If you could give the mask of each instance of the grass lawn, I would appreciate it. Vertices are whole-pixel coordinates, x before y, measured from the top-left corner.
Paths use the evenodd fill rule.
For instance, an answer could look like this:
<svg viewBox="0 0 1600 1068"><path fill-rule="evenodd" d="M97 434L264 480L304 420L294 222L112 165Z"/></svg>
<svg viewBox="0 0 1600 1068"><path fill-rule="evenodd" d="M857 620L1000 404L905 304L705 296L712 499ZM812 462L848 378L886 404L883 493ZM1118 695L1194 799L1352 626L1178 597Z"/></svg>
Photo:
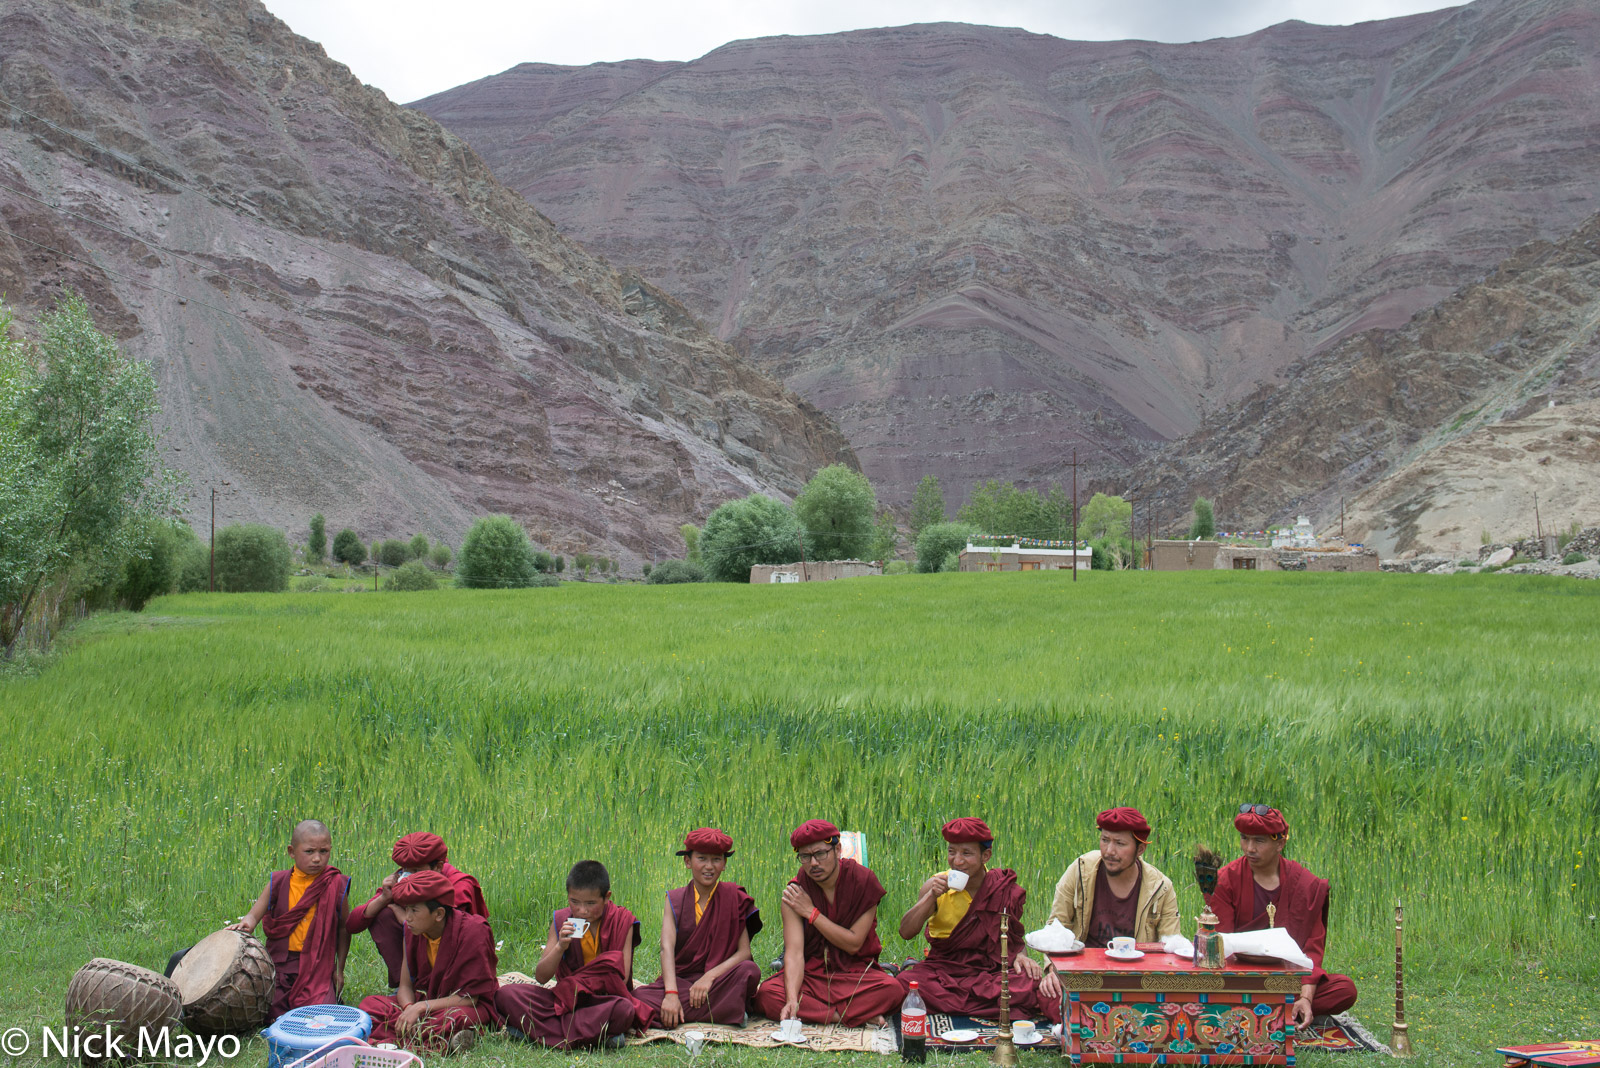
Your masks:
<svg viewBox="0 0 1600 1068"><path fill-rule="evenodd" d="M1094 812L1120 803L1140 806L1157 830L1147 859L1175 878L1187 933L1201 904L1186 858L1199 839L1235 856L1231 814L1247 799L1281 806L1295 829L1288 853L1332 880L1329 967L1354 975L1363 993L1355 1014L1382 1038L1392 1017L1392 907L1407 902L1408 1007L1420 1065L1498 1065L1494 1045L1599 1035L1595 847L1600 818L1600 584L1510 576L1093 573L1074 585L1066 574L902 576L802 586L564 584L551 589L383 594L190 595L87 621L42 672L0 679L7 747L0 754L0 1011L5 1026L59 1024L66 981L88 957L107 956L159 968L167 954L242 913L283 855L290 825L307 815L327 821L357 901L384 875L395 836L434 829L485 886L505 969L531 970L570 863L591 856L610 866L617 898L645 920L637 975L653 979L662 892L684 880L674 851L688 827L718 823L737 841L728 877L746 886L768 914L755 954L763 964L778 952L777 893L794 867L786 832L811 815L867 832L872 866L889 890L878 918L888 960L912 951L891 930L922 879L943 865L938 826L955 815L981 814L998 833L996 856L1031 891L1027 926L1039 927L1060 871L1095 841ZM682 1048L548 1055L492 1037L466 1063L611 1058L636 1063L687 1062ZM378 991L384 979L370 941L353 948L347 998ZM778 1062L793 1051L704 1053L700 1062Z"/></svg>

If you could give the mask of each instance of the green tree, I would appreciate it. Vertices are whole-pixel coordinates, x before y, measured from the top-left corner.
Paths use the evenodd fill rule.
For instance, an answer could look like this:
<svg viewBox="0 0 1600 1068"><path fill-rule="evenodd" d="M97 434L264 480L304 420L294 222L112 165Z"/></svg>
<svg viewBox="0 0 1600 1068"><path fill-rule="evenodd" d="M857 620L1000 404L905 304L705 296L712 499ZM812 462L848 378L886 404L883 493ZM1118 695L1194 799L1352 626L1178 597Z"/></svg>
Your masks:
<svg viewBox="0 0 1600 1068"><path fill-rule="evenodd" d="M173 592L178 586L186 553L192 546L199 547L198 539L187 524L160 520L146 520L145 550L126 559L115 593L116 599L133 611L140 611L153 598Z"/></svg>
<svg viewBox="0 0 1600 1068"><path fill-rule="evenodd" d="M430 561L435 568L442 570L448 566L452 557L452 550L443 540L434 544L430 551Z"/></svg>
<svg viewBox="0 0 1600 1068"><path fill-rule="evenodd" d="M670 584L700 582L706 581L705 571L699 564L685 560L667 560L655 566L648 574L647 579L648 584Z"/></svg>
<svg viewBox="0 0 1600 1068"><path fill-rule="evenodd" d="M386 539L377 548L374 555L384 566L398 567L407 562L409 555L407 542L397 539Z"/></svg>
<svg viewBox="0 0 1600 1068"><path fill-rule="evenodd" d="M365 545L357 534L349 528L344 528L336 535L333 543L332 556L335 561L345 563L351 566L358 566L367 559L367 550Z"/></svg>
<svg viewBox="0 0 1600 1068"><path fill-rule="evenodd" d="M96 329L86 301L69 292L54 309L40 318L42 341L37 348L10 339L10 314L0 315L0 447L0 607L0 644L9 656L28 611L44 582L73 563L92 581L104 581L118 574L126 558L142 548L146 520L173 512L177 477L160 463L155 418L159 413L155 380L147 364L121 354L114 340Z"/></svg>
<svg viewBox="0 0 1600 1068"><path fill-rule="evenodd" d="M959 554L979 531L970 524L959 522L934 523L924 529L916 540L917 572L928 573L943 570L948 557Z"/></svg>
<svg viewBox="0 0 1600 1068"><path fill-rule="evenodd" d="M588 572L594 565L594 560L590 553L576 553L573 559L574 570L578 572L583 580L587 582Z"/></svg>
<svg viewBox="0 0 1600 1068"><path fill-rule="evenodd" d="M412 560L427 561L430 549L429 541L425 534L418 533L411 539L407 549L408 558Z"/></svg>
<svg viewBox="0 0 1600 1068"><path fill-rule="evenodd" d="M909 527L913 542L919 537L922 531L932 524L946 521L946 506L941 484L936 475L928 474L921 479L913 495Z"/></svg>
<svg viewBox="0 0 1600 1068"><path fill-rule="evenodd" d="M375 570L381 562L382 552L382 545L381 541L375 540L370 547L370 557L375 566Z"/></svg>
<svg viewBox="0 0 1600 1068"><path fill-rule="evenodd" d="M1119 496L1111 496L1096 492L1084 508L1079 533L1080 538L1101 539L1131 543L1131 528L1132 504Z"/></svg>
<svg viewBox="0 0 1600 1068"><path fill-rule="evenodd" d="M680 532L686 545L685 559L695 563L701 563L701 553L700 544L701 528L687 522L680 527Z"/></svg>
<svg viewBox="0 0 1600 1068"><path fill-rule="evenodd" d="M865 475L842 464L832 464L818 471L794 501L793 513L804 530L808 557L819 560L850 559L869 553L875 533L876 496Z"/></svg>
<svg viewBox="0 0 1600 1068"><path fill-rule="evenodd" d="M327 543L325 517L319 512L311 518L309 526L309 536L307 546L307 555L312 563L322 563L327 551Z"/></svg>
<svg viewBox="0 0 1600 1068"><path fill-rule="evenodd" d="M867 558L876 561L887 561L892 558L897 550L900 540L899 530L892 514L886 509L880 513L875 529L870 554Z"/></svg>
<svg viewBox="0 0 1600 1068"><path fill-rule="evenodd" d="M653 569L653 564L647 562L642 565L642 572L647 581Z"/></svg>
<svg viewBox="0 0 1600 1068"><path fill-rule="evenodd" d="M459 585L470 588L520 588L532 585L536 574L533 564L532 546L524 528L509 516L495 515L477 519L466 536L459 552L456 574Z"/></svg>
<svg viewBox="0 0 1600 1068"><path fill-rule="evenodd" d="M216 582L219 592L279 592L287 589L292 558L287 539L280 530L258 524L235 524L217 531L215 549Z"/></svg>
<svg viewBox="0 0 1600 1068"><path fill-rule="evenodd" d="M699 542L701 556L707 575L714 581L748 582L750 569L754 564L778 564L794 562L798 557L800 546L800 525L789 508L780 502L761 494L752 494L746 498L725 502L708 517Z"/></svg>
<svg viewBox="0 0 1600 1068"><path fill-rule="evenodd" d="M422 560L412 560L399 567L384 583L384 589L401 592L432 590L438 587L438 581Z"/></svg>
<svg viewBox="0 0 1600 1068"><path fill-rule="evenodd" d="M177 579L177 589L179 593L204 592L209 589L211 576L209 546L196 538L183 549L179 564L179 571Z"/></svg>
<svg viewBox="0 0 1600 1068"><path fill-rule="evenodd" d="M1215 532L1214 512L1212 502L1203 497L1197 497L1193 506L1193 512L1194 518L1188 535L1191 540L1198 539L1208 539L1214 536Z"/></svg>
<svg viewBox="0 0 1600 1068"><path fill-rule="evenodd" d="M555 558L555 570L557 574L563 573L566 568L566 560L564 555L558 554Z"/></svg>
<svg viewBox="0 0 1600 1068"><path fill-rule="evenodd" d="M1067 526L1070 522L1070 511L1063 517L1064 496L1047 498L1035 490L1022 490L1010 482L991 480L974 487L958 514L959 521L972 525L980 534L1017 536L1046 539L1069 537Z"/></svg>
<svg viewBox="0 0 1600 1068"><path fill-rule="evenodd" d="M536 570L541 573L552 573L554 570L554 557L546 551L542 550L535 550L533 554L534 565Z"/></svg>

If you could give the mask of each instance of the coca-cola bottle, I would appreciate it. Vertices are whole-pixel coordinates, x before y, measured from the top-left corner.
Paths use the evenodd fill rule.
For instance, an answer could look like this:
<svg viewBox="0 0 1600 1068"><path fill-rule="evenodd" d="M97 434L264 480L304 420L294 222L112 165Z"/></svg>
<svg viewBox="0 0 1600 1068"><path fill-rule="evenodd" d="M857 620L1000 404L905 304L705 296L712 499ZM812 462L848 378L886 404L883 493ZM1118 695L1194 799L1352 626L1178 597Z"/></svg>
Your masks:
<svg viewBox="0 0 1600 1068"><path fill-rule="evenodd" d="M920 1064L926 1062L927 1008L918 990L918 982L912 981L901 1008L901 1052L903 1061Z"/></svg>

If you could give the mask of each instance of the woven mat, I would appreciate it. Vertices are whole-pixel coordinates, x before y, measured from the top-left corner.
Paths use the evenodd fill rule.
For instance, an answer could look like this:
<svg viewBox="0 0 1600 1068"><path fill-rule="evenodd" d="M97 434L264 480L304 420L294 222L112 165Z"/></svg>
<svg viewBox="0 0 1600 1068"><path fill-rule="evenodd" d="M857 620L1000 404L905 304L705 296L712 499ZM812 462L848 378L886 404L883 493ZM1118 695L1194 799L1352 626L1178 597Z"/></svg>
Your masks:
<svg viewBox="0 0 1600 1068"><path fill-rule="evenodd" d="M640 1036L630 1036L627 1044L631 1046L660 1042L686 1043L685 1035L691 1030L705 1034L707 1043L724 1043L761 1048L777 1048L790 1045L771 1038L778 1026L775 1022L752 1015L745 1028L694 1022L671 1030L652 1028ZM862 1052L884 1054L897 1053L894 1030L890 1028L852 1027L807 1024L803 1029L807 1040L793 1048L821 1052Z"/></svg>
<svg viewBox="0 0 1600 1068"><path fill-rule="evenodd" d="M1309 1027L1297 1030L1295 1041L1296 1052L1313 1049L1325 1052L1375 1052L1391 1055L1389 1047L1366 1030L1354 1017L1346 1013L1335 1016L1317 1016Z"/></svg>
<svg viewBox="0 0 1600 1068"><path fill-rule="evenodd" d="M930 1012L927 1019L929 1031L925 1046L929 1052L949 1053L992 1052L998 1037L998 1021L955 1014ZM1050 1034L1048 1021L1041 1018L1035 1021L1043 1037L1041 1041L1031 1046L1017 1046L1020 1055L1029 1051L1048 1051L1060 1059L1061 1049L1059 1036ZM940 1035L954 1030L971 1030L977 1032L977 1037L971 1041L958 1043L945 1041Z"/></svg>

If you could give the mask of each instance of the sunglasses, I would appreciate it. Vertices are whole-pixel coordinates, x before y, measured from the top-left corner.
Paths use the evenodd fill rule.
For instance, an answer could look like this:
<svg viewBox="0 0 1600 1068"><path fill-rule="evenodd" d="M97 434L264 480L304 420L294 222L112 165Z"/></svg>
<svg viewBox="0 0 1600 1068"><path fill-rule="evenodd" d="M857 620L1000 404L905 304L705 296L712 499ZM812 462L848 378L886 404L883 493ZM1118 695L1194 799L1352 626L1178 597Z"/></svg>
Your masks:
<svg viewBox="0 0 1600 1068"><path fill-rule="evenodd" d="M1273 811L1270 806L1262 804L1242 803L1238 809L1239 814L1248 814L1252 813L1259 816L1264 816Z"/></svg>

